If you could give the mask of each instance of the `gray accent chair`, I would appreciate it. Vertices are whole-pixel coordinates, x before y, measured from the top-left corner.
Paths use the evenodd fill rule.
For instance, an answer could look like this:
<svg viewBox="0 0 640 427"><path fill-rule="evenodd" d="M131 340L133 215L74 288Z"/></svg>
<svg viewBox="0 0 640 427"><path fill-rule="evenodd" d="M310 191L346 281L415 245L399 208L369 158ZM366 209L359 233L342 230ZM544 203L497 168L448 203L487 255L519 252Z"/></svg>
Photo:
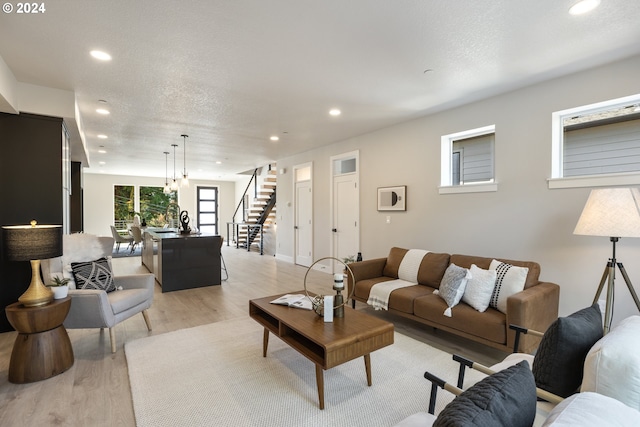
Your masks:
<svg viewBox="0 0 640 427"><path fill-rule="evenodd" d="M116 353L115 325L137 314L142 312L148 331L152 330L147 310L152 304L154 293L155 279L153 274L137 274L135 275L114 276L114 281L118 290L108 293L102 290L84 289L69 289L69 295L72 299L71 307L64 324L66 329L109 328L109 333L112 353ZM72 262L92 261L102 257L110 256L114 243L114 237L99 237L88 234L63 235L63 256L41 261L42 271L45 283L48 283L53 276L68 276L68 266ZM72 246L79 244L83 247L80 251Z"/></svg>

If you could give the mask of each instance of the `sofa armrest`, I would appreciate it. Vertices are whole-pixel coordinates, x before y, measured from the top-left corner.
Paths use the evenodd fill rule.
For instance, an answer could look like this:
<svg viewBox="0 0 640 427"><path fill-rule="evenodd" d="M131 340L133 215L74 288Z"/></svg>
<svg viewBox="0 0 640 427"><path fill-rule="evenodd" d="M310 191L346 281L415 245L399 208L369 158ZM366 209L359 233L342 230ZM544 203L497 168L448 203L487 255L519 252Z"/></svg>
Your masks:
<svg viewBox="0 0 640 427"><path fill-rule="evenodd" d="M136 274L130 275L115 276L114 281L117 287L121 287L124 289L148 289L153 291L155 282L155 276L152 274Z"/></svg>
<svg viewBox="0 0 640 427"><path fill-rule="evenodd" d="M507 327L510 323L543 332L558 318L559 296L560 290L558 285L550 282L541 282L536 285L528 288L508 298L507 303L506 325L507 337L507 346L514 348L515 332ZM534 336L525 335L521 337L519 352L530 353L537 348L540 339Z"/></svg>
<svg viewBox="0 0 640 427"><path fill-rule="evenodd" d="M386 264L387 258L378 258L376 259L372 259L351 263L348 265L354 276L348 275L348 291L351 295L354 283L363 280L375 278L383 276L383 271Z"/></svg>

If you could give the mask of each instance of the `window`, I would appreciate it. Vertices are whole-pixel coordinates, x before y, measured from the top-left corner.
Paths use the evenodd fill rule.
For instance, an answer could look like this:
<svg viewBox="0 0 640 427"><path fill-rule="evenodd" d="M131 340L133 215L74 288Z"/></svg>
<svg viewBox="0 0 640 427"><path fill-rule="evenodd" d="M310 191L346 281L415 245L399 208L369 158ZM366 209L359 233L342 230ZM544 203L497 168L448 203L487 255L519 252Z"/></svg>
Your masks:
<svg viewBox="0 0 640 427"><path fill-rule="evenodd" d="M134 186L128 186L114 185L114 225L117 230L127 230L129 225L133 222L135 198Z"/></svg>
<svg viewBox="0 0 640 427"><path fill-rule="evenodd" d="M484 127L456 133L442 136L441 141L441 181L440 194L470 192L497 191L497 186L494 179L494 153L495 125Z"/></svg>
<svg viewBox="0 0 640 427"><path fill-rule="evenodd" d="M552 114L552 170L549 188L561 188L640 184L640 94L556 112Z"/></svg>
<svg viewBox="0 0 640 427"><path fill-rule="evenodd" d="M167 223L166 212L167 214L167 208L172 201L177 201L177 192L172 192L168 194L163 194L163 187L141 186L138 188L132 185L114 185L114 226L119 230L127 230L133 222L134 216L139 213L140 219L145 221L148 226L161 227Z"/></svg>
<svg viewBox="0 0 640 427"><path fill-rule="evenodd" d="M171 192L166 195L163 191L163 187L158 187L142 186L139 188L140 212L141 218L145 220L147 225L153 227L163 227L167 222L166 214L167 212L167 208L172 200L176 202L177 196L177 192Z"/></svg>
<svg viewBox="0 0 640 427"><path fill-rule="evenodd" d="M197 189L197 198L198 202L197 209L197 220L199 228L199 231L205 233L218 234L218 187L199 187Z"/></svg>

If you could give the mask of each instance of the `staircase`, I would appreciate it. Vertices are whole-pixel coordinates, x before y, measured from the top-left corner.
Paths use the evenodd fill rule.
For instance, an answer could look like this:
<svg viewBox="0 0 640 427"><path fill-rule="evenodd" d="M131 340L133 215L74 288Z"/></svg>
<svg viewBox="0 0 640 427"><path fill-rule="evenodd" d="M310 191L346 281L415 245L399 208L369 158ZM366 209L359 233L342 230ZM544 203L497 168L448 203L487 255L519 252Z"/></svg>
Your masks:
<svg viewBox="0 0 640 427"><path fill-rule="evenodd" d="M238 227L238 233L236 237L238 246L246 248L249 252L254 245L259 248L260 254L263 255L264 239L264 233L273 227L276 221L276 195L277 173L274 167L267 172L261 185L249 207L245 209L244 217L246 221Z"/></svg>

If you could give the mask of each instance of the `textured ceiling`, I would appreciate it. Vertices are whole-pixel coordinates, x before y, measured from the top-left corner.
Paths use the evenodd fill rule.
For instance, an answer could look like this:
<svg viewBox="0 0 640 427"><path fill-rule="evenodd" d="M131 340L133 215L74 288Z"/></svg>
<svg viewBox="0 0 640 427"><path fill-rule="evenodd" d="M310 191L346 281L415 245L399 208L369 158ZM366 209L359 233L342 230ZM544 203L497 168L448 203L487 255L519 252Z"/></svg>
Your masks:
<svg viewBox="0 0 640 427"><path fill-rule="evenodd" d="M600 7L588 15L572 16L566 12L575 1L559 0L516 1L510 0L325 0L321 1L291 0L176 1L168 0L59 0L45 2L46 12L35 15L0 14L0 54L18 81L76 92L85 133L90 163L89 171L165 177L165 151L173 152L171 143L179 143L176 170L182 170L183 154L182 134L187 133L187 168L191 178L221 179L281 158L535 82L640 53L640 0L602 0ZM103 63L88 56L91 49L107 50L114 59ZM106 117L96 114L101 99L112 113ZM342 116L329 117L329 108L341 108ZM172 154L169 159L169 176L173 173ZM271 142L269 136L278 134L280 141ZM97 139L98 134L108 134L107 140ZM108 153L97 153L101 144Z"/></svg>

